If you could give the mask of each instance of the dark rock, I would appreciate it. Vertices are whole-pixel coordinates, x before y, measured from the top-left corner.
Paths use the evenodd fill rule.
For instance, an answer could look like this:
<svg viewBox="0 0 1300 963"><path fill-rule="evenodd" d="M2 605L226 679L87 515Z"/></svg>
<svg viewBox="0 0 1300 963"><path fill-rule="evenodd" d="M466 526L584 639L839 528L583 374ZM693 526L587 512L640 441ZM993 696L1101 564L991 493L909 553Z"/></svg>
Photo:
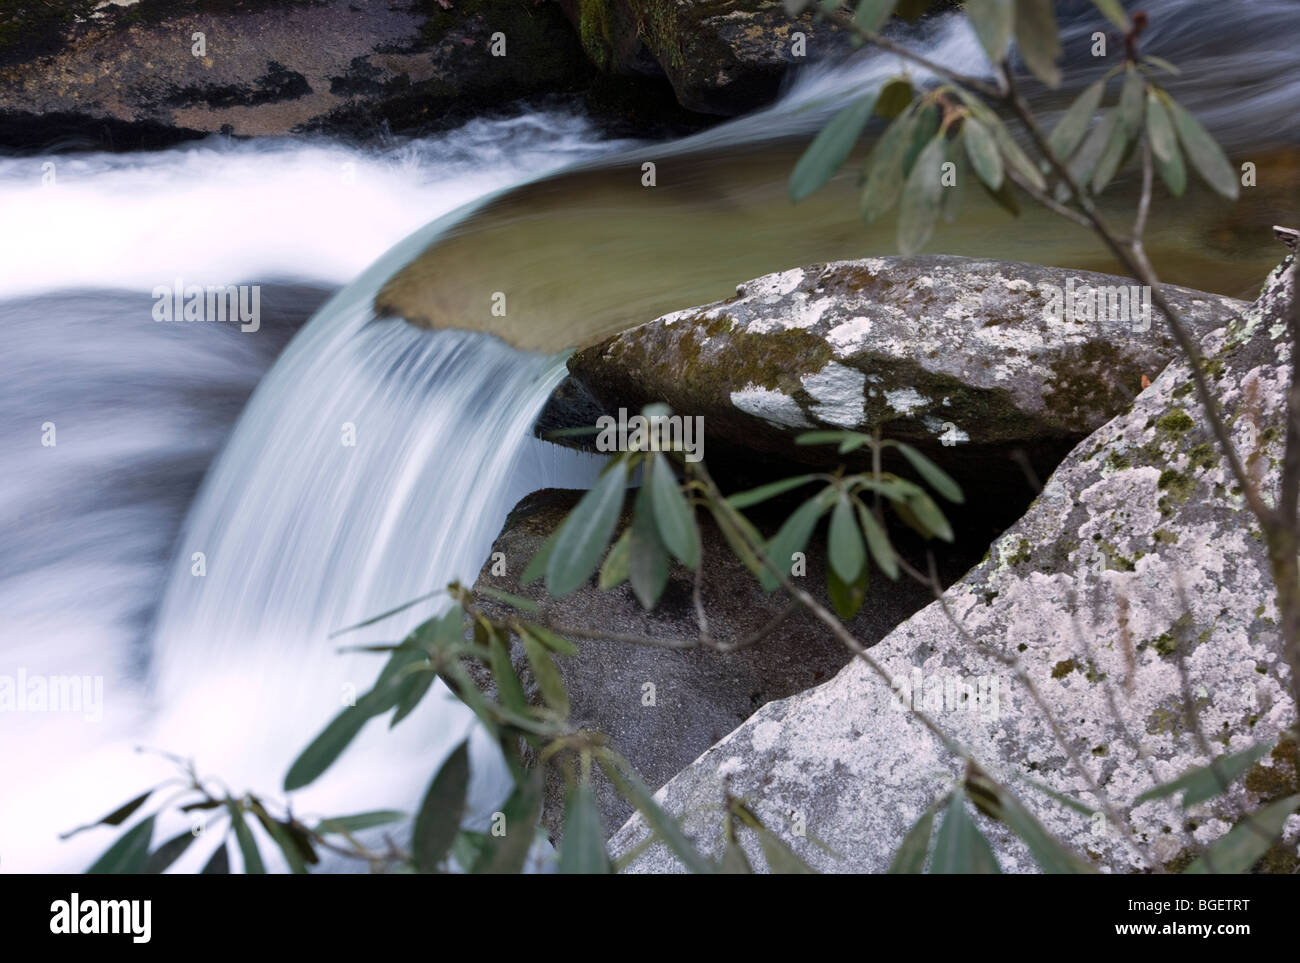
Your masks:
<svg viewBox="0 0 1300 963"><path fill-rule="evenodd" d="M390 131L422 131L448 126L530 96L579 91L592 75L572 30L558 9L550 5L462 0L446 11L434 0L361 4L343 0L146 0L126 7L68 3L55 15L48 4L21 3L0 13L0 146L32 148L65 143L69 135L93 142L107 130L113 134L109 147L157 146L158 131L170 132L172 142L217 131L243 137L317 130L363 137ZM493 36L503 34L507 56L492 56ZM205 48L196 53L195 33L203 33Z"/></svg>
<svg viewBox="0 0 1300 963"><path fill-rule="evenodd" d="M766 628L772 633L755 645L728 653L700 648L683 650L633 644L625 641L573 638L581 653L556 660L571 695L573 720L578 726L606 733L650 785L656 787L768 702L798 693L832 677L848 660L851 654L801 609L778 622L788 603L782 592L767 596L729 550L720 532L700 515L704 563L702 598L713 640L733 643ZM526 497L512 512L491 551L504 553L508 574L493 577L491 560L481 570L475 585L518 593L542 605L541 621L660 641L698 639L691 573L675 565L660 603L651 613L643 610L627 586L603 592L593 582L560 600L551 599L539 583L520 589L516 579L548 535L561 523L582 492L547 490ZM881 577L873 581L867 601L852 625L859 638L870 645L931 599L927 590L905 580L895 583ZM596 786L607 830L619 825L632 810L602 778ZM944 556L943 574L954 579L978 557L984 545L966 542ZM558 777L548 785L543 823L558 836L565 788ZM824 563L821 551L809 549L807 581L811 592L824 599ZM512 658L531 697L534 684L518 644ZM644 706L645 684L653 684L656 705ZM491 690L491 677L479 672L480 685Z"/></svg>

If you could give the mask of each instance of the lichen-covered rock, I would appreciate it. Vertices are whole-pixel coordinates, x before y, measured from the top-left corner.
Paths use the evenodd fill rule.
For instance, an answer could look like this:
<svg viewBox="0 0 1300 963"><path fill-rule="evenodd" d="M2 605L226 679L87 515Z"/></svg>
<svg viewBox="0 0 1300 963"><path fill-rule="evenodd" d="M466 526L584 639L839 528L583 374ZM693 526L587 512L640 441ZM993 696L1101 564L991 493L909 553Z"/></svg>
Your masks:
<svg viewBox="0 0 1300 963"><path fill-rule="evenodd" d="M1264 543L1200 416L1186 362L1172 363L1125 413L1103 426L1069 454L1024 518L994 543L986 560L946 592L947 607L975 644L968 642L936 602L909 619L871 651L892 677L922 681L920 703L988 769L1014 785L1056 836L1111 871L1185 867L1189 854L1226 832L1246 810L1297 791L1296 743L1287 738L1229 794L1183 811L1169 799L1136 806L1129 817L1140 856L1104 821L1089 820L1028 788L1023 776L1092 805L1097 804L1035 706L995 654L1018 657L1092 775L1123 812L1145 790L1208 761L1190 729L1180 659L1203 731L1216 755L1275 738L1296 721ZM880 871L886 868L910 824L952 783L961 766L866 666L854 661L826 685L766 707L668 783L658 795L705 847L716 849L723 789L755 801L759 814L813 864L828 871ZM1294 288L1288 260L1245 314L1204 338L1208 373L1239 451L1267 501L1275 499L1290 354L1282 321ZM1034 865L1024 848L996 827L988 827L1006 869L1032 872ZM1300 816L1286 824L1286 841L1266 857L1266 869L1294 871ZM634 818L613 837L614 850L628 853L645 836L645 827ZM637 858L636 871L667 870L677 865L660 846ZM967 684L986 698L973 707L943 690L944 681ZM795 817L806 827L806 839L791 834ZM839 856L811 844L814 835Z"/></svg>
<svg viewBox="0 0 1300 963"><path fill-rule="evenodd" d="M576 89L591 74L571 28L556 7L460 0L446 11L434 0L398 4L316 0L144 0L119 4L69 3L54 17L48 4L28 4L0 13L0 144L26 147L69 135L112 136L112 146L151 145L223 130L234 135L276 135L315 129L369 136L384 129L413 130L440 127L530 94ZM497 34L507 55L492 56Z"/></svg>
<svg viewBox="0 0 1300 963"><path fill-rule="evenodd" d="M1125 408L1177 351L1161 319L1143 311L1143 300L1126 279L1091 272L948 256L878 258L811 265L744 282L732 299L668 314L576 353L568 365L574 377L610 410L664 400L678 413L703 416L711 466L746 465L759 453L818 465L834 451L793 444L796 436L813 428L881 429L887 437L912 443L941 463L973 494L1026 486L1022 469L1007 456L1017 450L1027 452L1040 476L1049 472L1075 443ZM1242 303L1188 289L1170 288L1167 295L1198 337L1224 323ZM1098 313L1092 291L1108 294Z"/></svg>
<svg viewBox="0 0 1300 963"><path fill-rule="evenodd" d="M730 116L754 109L774 99L789 68L844 53L850 49L850 33L834 19L815 17L811 11L791 19L780 0L558 0L580 34L584 52L599 69L632 76L666 76L682 106L702 113Z"/></svg>
<svg viewBox="0 0 1300 963"><path fill-rule="evenodd" d="M703 648L682 650L635 644L612 638L573 638L581 652L556 660L570 694L574 720L580 726L606 734L652 786L661 784L765 703L803 691L836 674L850 655L800 609L782 618L789 601L780 593L767 597L733 556L720 532L701 515L700 520L705 567L701 590L711 637L719 643L737 642L769 627L772 633L753 646L729 653ZM516 583L522 569L583 493L547 490L528 496L512 511L474 587L493 588L528 596L542 607L541 617L558 626L578 627L619 636L690 642L699 637L690 572L675 565L659 605L651 612L644 611L627 586L601 591L595 581L560 600L550 598L539 583L520 589ZM874 642L928 602L929 595L914 584L894 583L877 578L853 627L861 638ZM601 779L596 788L606 827L613 829L629 816L632 809ZM548 784L542 822L558 836L564 801L564 783L557 776ZM957 548L945 561L945 575L954 579L983 549L969 542ZM821 553L809 551L807 579L814 587L826 578ZM522 648L516 644L512 659L532 696L537 696ZM503 556L506 573L494 576L494 565ZM491 689L490 675L478 672L480 685Z"/></svg>

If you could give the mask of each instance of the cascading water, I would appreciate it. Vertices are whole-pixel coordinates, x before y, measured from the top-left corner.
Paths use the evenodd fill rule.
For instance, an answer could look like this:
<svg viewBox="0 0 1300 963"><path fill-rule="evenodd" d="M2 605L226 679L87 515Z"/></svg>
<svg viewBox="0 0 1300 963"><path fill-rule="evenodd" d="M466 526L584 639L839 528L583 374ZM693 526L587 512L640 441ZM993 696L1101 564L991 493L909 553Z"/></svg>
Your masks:
<svg viewBox="0 0 1300 963"><path fill-rule="evenodd" d="M7 714L0 718L0 870L80 870L106 845L109 833L88 833L60 845L55 834L109 810L143 787L174 774L169 763L130 751L139 743L184 753L235 788L275 793L292 758L339 708L350 687L364 691L381 659L335 652L336 645L393 640L439 607L435 600L335 642L329 633L476 572L508 508L524 493L548 485L584 485L596 468L592 461L532 441L529 426L563 368L559 359L517 352L481 334L422 331L371 316L371 299L388 277L444 233L473 232L472 210L492 192L614 149L574 117L535 112L377 151L291 142L205 143L147 155L98 155L0 160L0 304L6 348L0 359L0 441L6 453L0 480L0 669L104 677L103 721L92 726L76 715ZM1170 87L1229 144L1273 144L1296 99L1287 26L1292 0L1249 0L1252 16L1225 22L1205 4L1152 0L1151 50L1185 65L1199 59L1217 70L1212 91L1173 79ZM375 721L333 770L294 799L298 813L412 805L444 750L470 730L468 713L437 692L391 734ZM864 86L900 68L893 56L869 55L837 68L809 70L775 106L664 149L750 153L814 128ZM323 307L246 400L286 333L269 322L257 336L229 326L153 322L147 292L178 277L197 283L263 282L265 312L296 321L407 233L444 214L392 250ZM931 58L969 73L986 67L964 22L947 17L919 32ZM487 807L500 789L483 745L472 803ZM548 270L580 287L582 265L558 255ZM1005 227L977 226L972 243L1006 243ZM195 500L194 491L241 407L244 412ZM1087 46L1083 20L1063 24L1068 47ZM1086 61L1068 74L1076 87L1101 68ZM1028 260L1054 223L1022 238ZM177 869L193 871L207 853L196 845ZM38 445L44 423L57 424L58 446ZM779 155L770 166L780 186L791 161ZM739 281L721 261L709 283ZM840 257L860 251L856 224ZM53 185L41 186L46 162L53 164Z"/></svg>

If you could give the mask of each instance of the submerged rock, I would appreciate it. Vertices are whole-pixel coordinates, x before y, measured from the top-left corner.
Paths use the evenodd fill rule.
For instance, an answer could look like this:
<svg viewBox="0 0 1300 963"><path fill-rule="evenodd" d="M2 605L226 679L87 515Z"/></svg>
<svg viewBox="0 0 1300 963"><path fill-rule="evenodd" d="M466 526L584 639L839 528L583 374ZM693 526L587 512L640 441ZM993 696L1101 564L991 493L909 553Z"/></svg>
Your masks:
<svg viewBox="0 0 1300 963"><path fill-rule="evenodd" d="M703 647L683 650L635 644L612 638L573 638L581 652L556 660L570 695L576 725L605 733L652 787L662 783L767 702L800 692L830 678L846 664L849 654L801 609L782 619L789 603L782 593L767 596L729 550L720 532L701 514L700 520L705 567L701 591L712 638L721 643L736 642L769 627L772 633L756 644L727 654ZM583 492L546 490L526 497L512 512L491 551L504 554L506 574L494 577L492 559L482 568L475 586L519 593L541 604L543 621L624 636L685 641L699 639L689 571L674 565L659 605L650 613L641 608L627 585L604 592L593 582L560 600L551 599L539 582L520 590L516 579L548 535L560 524ZM915 583L895 583L876 578L853 628L864 641L875 642L932 597ZM607 830L620 824L632 810L602 779L596 788ZM558 836L564 801L563 781L554 777L547 786L543 823ZM966 542L945 558L944 573L953 579L976 559L983 547ZM807 580L821 598L825 575L823 553L809 549ZM531 697L536 688L520 646L515 645L512 659ZM481 686L491 689L490 676L478 673Z"/></svg>
<svg viewBox="0 0 1300 963"><path fill-rule="evenodd" d="M235 0L206 4L168 0L112 5L73 1L54 14L30 5L0 15L0 144L32 146L75 135L109 142L111 146L153 146L214 132L253 136L317 130L354 135L445 126L527 95L577 89L590 75L575 35L558 9L550 5L501 4L483 0L459 0L447 11L434 1L398 4L321 0ZM506 45L506 56L492 56L498 36Z"/></svg>
<svg viewBox="0 0 1300 963"><path fill-rule="evenodd" d="M1021 467L1008 456L1023 450L1040 477L1049 472L1075 443L1125 408L1177 351L1163 323L1126 279L1084 271L949 256L881 257L813 265L746 281L731 299L671 313L576 353L568 364L573 375L610 411L664 401L680 414L703 416L711 468L732 475L751 469L757 457L819 465L835 459L834 450L795 445L796 436L811 429L881 429L885 436L916 445L941 464L970 492L996 495L1008 486L1030 492ZM1168 296L1198 337L1225 322L1242 303L1189 289L1168 288ZM1093 291L1105 295L1098 313Z"/></svg>
<svg viewBox="0 0 1300 963"><path fill-rule="evenodd" d="M1176 870L1255 806L1297 792L1296 743L1286 739L1227 795L1183 811L1168 799L1134 807L1130 826L1143 856L1135 855L1115 829L1054 803L1021 780L1031 778L1094 807L1098 803L1024 691L994 654L1018 657L1097 782L1123 808L1144 791L1208 761L1190 728L1180 664L1214 755L1273 739L1296 722L1264 542L1202 420L1186 361L1171 364L1126 412L1098 429L1067 457L1024 518L994 543L985 561L945 593L946 604L968 635L961 634L936 602L911 617L871 651L894 679L921 680L921 704L989 770L1012 784L1053 834L1107 870L1134 872L1157 862ZM960 775L960 764L862 663L855 662L817 689L768 705L670 781L658 795L705 849L717 851L724 791L742 796L815 867L830 871L883 871L909 827ZM1282 319L1295 289L1289 258L1242 316L1204 338L1207 370L1238 450L1268 503L1276 499L1290 351ZM1000 827L985 824L1005 870L1033 871L1035 863ZM1294 872L1300 815L1286 823L1287 842L1267 856L1267 868ZM673 870L678 864L658 845L632 863L636 871ZM628 854L647 834L635 817L613 837L613 850ZM965 684L986 696L981 705L954 704L943 683ZM803 839L790 832L796 818L807 828Z"/></svg>

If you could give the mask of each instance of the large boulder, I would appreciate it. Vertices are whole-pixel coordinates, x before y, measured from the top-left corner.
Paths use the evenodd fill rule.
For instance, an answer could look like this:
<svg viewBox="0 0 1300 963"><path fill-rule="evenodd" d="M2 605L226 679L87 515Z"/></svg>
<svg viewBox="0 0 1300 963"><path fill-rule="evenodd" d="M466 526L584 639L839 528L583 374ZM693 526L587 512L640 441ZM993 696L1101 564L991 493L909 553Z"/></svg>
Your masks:
<svg viewBox="0 0 1300 963"><path fill-rule="evenodd" d="M0 145L33 146L74 135L109 141L115 146L155 145L223 130L234 135L276 135L317 129L365 136L385 129L412 130L445 126L527 95L577 89L591 75L573 31L557 7L485 0L458 0L447 9L434 0L405 3L355 3L350 0L158 0L109 4L74 1L63 5L20 3L0 13ZM507 56L492 55L493 37L503 36Z"/></svg>
<svg viewBox="0 0 1300 963"><path fill-rule="evenodd" d="M1009 455L1025 451L1038 476L1045 476L1077 442L1123 410L1175 355L1176 348L1159 316L1143 316L1140 291L1130 312L1084 312L1096 292L1133 293L1130 280L1092 272L949 256L877 257L796 268L743 283L729 300L674 312L621 333L573 355L569 370L609 412L663 400L679 413L703 416L711 468L728 476L753 472L763 460L820 464L836 457L832 449L796 445L793 439L811 429L881 429L887 437L911 443L941 463L972 493L995 497L1010 487L1029 491L1023 470ZM1168 288L1168 297L1197 336L1221 326L1243 303L1184 288Z"/></svg>
<svg viewBox="0 0 1300 963"><path fill-rule="evenodd" d="M666 76L682 106L702 113L730 116L758 108L775 97L789 68L846 52L850 49L850 34L836 19L816 18L811 10L791 19L780 0L557 0L580 34L585 55L601 70L636 77Z"/></svg>
<svg viewBox="0 0 1300 963"><path fill-rule="evenodd" d="M584 493L547 490L526 497L512 512L474 586L520 593L541 605L541 618L553 624L610 633L610 638L573 638L581 652L556 660L572 701L573 718L579 726L605 733L652 787L660 785L765 703L798 693L832 677L848 660L849 654L801 609L787 613L789 602L782 592L768 597L730 552L719 530L702 515L700 521L705 563L701 591L711 638L723 644L749 638L765 628L772 632L750 647L727 653L710 648L679 649L637 645L616 636L683 642L699 639L691 573L675 564L658 607L646 613L626 585L610 591L600 591L595 580L560 600L550 598L539 583L520 589L516 583L523 568ZM862 639L873 643L926 603L930 596L915 584L891 582L876 578L853 627ZM597 793L607 829L620 825L632 811L607 782L597 780ZM547 786L542 822L557 836L563 819L564 785L557 776ZM945 556L943 574L954 579L978 557L984 546L967 541ZM809 550L807 584L823 598L824 560L820 552ZM539 698L524 653L516 643L512 660L532 698ZM505 574L493 575L497 553L503 553ZM491 677L480 671L477 680L490 691ZM653 685L653 705L647 705L647 683ZM499 616L508 613L488 602Z"/></svg>
<svg viewBox="0 0 1300 963"><path fill-rule="evenodd" d="M1209 761L1189 727L1187 692L1215 755L1275 738L1296 721L1265 545L1200 415L1186 361L1172 363L1125 413L1102 426L1067 457L1024 518L994 543L986 560L944 594L959 631L937 602L914 615L871 650L892 678L922 683L912 696L990 771L1017 786L1051 832L1107 870L1185 867L1192 853L1226 832L1247 810L1297 791L1296 742L1287 737L1228 794L1184 811L1169 799L1133 806L1142 791ZM814 866L831 871L885 870L909 826L958 776L962 766L862 663L854 661L829 682L801 695L767 705L663 787L658 796L706 849L717 850L723 792L742 796ZM1295 287L1289 259L1243 316L1205 338L1206 368L1239 452L1267 500L1277 493L1290 355L1283 320ZM997 656L1018 658L1096 781L1127 816L1142 856L1129 849L1119 832L1039 796L1021 779L1032 779L1093 806L1097 804L1040 713ZM1262 869L1295 871L1300 818L1293 815ZM997 827L987 826L1005 869L1033 871L1027 851ZM615 851L629 853L647 834L643 822L633 818L612 839ZM658 844L633 862L637 871L672 870L677 862ZM968 683L984 700L964 703L943 691L944 683ZM806 838L792 834L792 816L806 824ZM821 839L838 858L811 842Z"/></svg>

